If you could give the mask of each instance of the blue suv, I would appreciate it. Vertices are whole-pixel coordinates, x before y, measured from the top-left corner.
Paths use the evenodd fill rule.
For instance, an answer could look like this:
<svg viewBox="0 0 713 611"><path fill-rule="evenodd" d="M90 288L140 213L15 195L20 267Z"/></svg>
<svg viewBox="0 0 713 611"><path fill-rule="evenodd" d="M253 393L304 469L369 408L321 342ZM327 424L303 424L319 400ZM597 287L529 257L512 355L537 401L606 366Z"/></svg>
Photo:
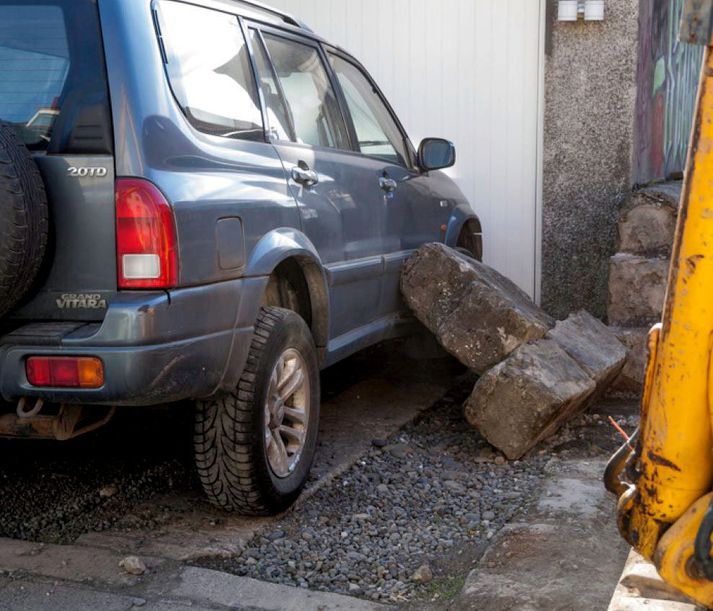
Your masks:
<svg viewBox="0 0 713 611"><path fill-rule="evenodd" d="M454 145L443 139L425 139L417 151L376 84L359 62L287 14L244 0L0 0L0 352L1 436L69 439L105 424L117 409L190 400L195 403L195 453L198 472L209 499L222 508L252 514L278 513L294 501L305 483L315 450L320 404L320 370L363 348L415 329L398 291L402 263L423 243L439 241L481 257L481 225L460 190L441 170L455 164Z"/></svg>

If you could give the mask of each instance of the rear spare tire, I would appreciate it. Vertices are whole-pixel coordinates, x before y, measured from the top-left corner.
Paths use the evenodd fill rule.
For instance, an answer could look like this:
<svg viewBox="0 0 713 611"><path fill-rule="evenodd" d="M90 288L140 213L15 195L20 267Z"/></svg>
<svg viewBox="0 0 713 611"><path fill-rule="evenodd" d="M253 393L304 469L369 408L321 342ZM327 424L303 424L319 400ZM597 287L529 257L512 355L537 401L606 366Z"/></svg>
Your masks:
<svg viewBox="0 0 713 611"><path fill-rule="evenodd" d="M19 140L9 125L0 122L0 317L4 316L25 296L37 275L45 252L48 234L48 205L43 183L39 170L28 150Z"/></svg>

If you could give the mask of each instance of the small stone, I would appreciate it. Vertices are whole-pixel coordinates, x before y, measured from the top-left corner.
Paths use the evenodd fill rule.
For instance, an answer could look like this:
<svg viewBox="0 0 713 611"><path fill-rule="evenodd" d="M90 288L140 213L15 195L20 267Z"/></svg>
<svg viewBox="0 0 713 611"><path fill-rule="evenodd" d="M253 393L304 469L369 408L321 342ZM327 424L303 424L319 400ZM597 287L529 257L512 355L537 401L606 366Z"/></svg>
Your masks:
<svg viewBox="0 0 713 611"><path fill-rule="evenodd" d="M119 562L119 566L127 573L131 575L142 575L147 572L147 568L143 561L136 556L127 556Z"/></svg>
<svg viewBox="0 0 713 611"><path fill-rule="evenodd" d="M387 440L378 438L371 441L372 445L377 448L383 448L388 444Z"/></svg>
<svg viewBox="0 0 713 611"><path fill-rule="evenodd" d="M506 463L506 459L501 455L497 455L494 461L496 465L503 465Z"/></svg>
<svg viewBox="0 0 713 611"><path fill-rule="evenodd" d="M495 512L491 511L485 511L482 516L483 520L491 521L495 519L496 515Z"/></svg>
<svg viewBox="0 0 713 611"><path fill-rule="evenodd" d="M401 443L391 446L390 446L385 449L393 456L397 458L404 458L413 451L411 449L407 444Z"/></svg>
<svg viewBox="0 0 713 611"><path fill-rule="evenodd" d="M285 532L281 530L276 530L266 535L267 539L274 542L285 538Z"/></svg>
<svg viewBox="0 0 713 611"><path fill-rule="evenodd" d="M103 487L99 489L99 494L100 498L111 498L118 493L118 489L116 485L111 484Z"/></svg>
<svg viewBox="0 0 713 611"><path fill-rule="evenodd" d="M433 574L431 569L428 564L424 564L417 569L412 576L412 581L419 583L429 583L433 578Z"/></svg>
<svg viewBox="0 0 713 611"><path fill-rule="evenodd" d="M451 480L444 481L444 486L453 492L461 494L465 493L466 489L459 483L455 481Z"/></svg>
<svg viewBox="0 0 713 611"><path fill-rule="evenodd" d="M385 484L379 484L377 487L377 491L381 494L388 494L389 490L388 486Z"/></svg>
<svg viewBox="0 0 713 611"><path fill-rule="evenodd" d="M357 584L353 583L349 583L348 590L350 594L356 596L360 596L363 592L362 588Z"/></svg>

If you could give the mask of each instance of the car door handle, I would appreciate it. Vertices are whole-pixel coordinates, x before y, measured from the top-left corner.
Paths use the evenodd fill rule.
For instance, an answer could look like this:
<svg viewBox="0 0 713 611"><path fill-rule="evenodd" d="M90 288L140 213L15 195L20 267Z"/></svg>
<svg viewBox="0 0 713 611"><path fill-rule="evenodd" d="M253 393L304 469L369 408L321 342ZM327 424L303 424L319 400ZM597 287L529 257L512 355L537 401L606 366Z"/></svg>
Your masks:
<svg viewBox="0 0 713 611"><path fill-rule="evenodd" d="M319 178L318 173L308 168L298 167L300 166L292 168L291 174L294 181L306 187L311 187L319 183Z"/></svg>
<svg viewBox="0 0 713 611"><path fill-rule="evenodd" d="M393 179L384 177L380 177L379 182L380 188L384 191L388 193L394 192L398 188L398 183Z"/></svg>

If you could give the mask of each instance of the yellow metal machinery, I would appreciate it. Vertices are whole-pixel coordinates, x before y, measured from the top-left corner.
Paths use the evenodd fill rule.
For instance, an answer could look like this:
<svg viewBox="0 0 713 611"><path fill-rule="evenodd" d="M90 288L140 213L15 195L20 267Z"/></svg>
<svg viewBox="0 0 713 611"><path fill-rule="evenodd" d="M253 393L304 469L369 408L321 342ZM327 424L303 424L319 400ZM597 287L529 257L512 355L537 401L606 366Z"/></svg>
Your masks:
<svg viewBox="0 0 713 611"><path fill-rule="evenodd" d="M645 557L653 562L664 580L701 604L713 608L713 560L711 541L713 531L713 0L686 0L681 36L684 42L706 45L706 50L684 184L662 323L653 328L649 337L649 356L641 408L641 423L636 434L610 461L605 478L607 488L619 496L618 523L623 537Z"/></svg>

